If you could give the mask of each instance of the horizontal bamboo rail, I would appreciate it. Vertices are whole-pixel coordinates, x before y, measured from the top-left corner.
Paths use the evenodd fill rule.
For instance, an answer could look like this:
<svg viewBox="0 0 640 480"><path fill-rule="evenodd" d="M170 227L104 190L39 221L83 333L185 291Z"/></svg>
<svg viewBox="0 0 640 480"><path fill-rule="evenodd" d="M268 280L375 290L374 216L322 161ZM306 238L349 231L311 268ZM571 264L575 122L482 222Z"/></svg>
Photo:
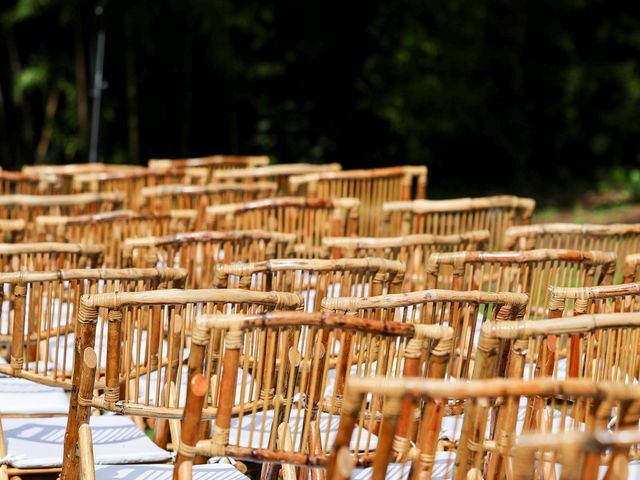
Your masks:
<svg viewBox="0 0 640 480"><path fill-rule="evenodd" d="M394 237L326 237L322 239L323 244L328 247L355 248L363 249L372 248L391 248L414 245L430 245L434 244L453 245L463 242L484 242L489 240L491 233L487 230L479 230L459 234L443 235L421 234L412 234Z"/></svg>
<svg viewBox="0 0 640 480"><path fill-rule="evenodd" d="M535 200L528 198L504 195L498 196L482 197L470 198L472 197L443 200L425 200L399 201L387 202L383 204L383 212L402 212L406 211L414 213L449 212L464 210L499 208L515 208L523 210L523 217L527 218L531 217L535 208Z"/></svg>

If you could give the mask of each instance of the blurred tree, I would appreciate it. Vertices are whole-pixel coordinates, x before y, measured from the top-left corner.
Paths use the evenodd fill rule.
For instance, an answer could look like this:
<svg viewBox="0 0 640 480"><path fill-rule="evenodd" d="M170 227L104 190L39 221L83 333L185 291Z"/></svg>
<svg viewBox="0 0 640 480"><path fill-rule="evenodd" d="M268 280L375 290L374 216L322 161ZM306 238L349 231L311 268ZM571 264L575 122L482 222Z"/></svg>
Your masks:
<svg viewBox="0 0 640 480"><path fill-rule="evenodd" d="M443 196L504 192L544 195L557 191L568 197L615 170L616 179L638 169L640 140L640 7L622 0L394 0L367 2L289 2L281 0L111 0L108 6L103 113L102 148L104 161L143 162L149 157L193 156L218 152L268 153L277 161L339 161L349 168L407 163L427 163L430 168L430 195ZM94 30L92 2L52 0L10 0L0 5L0 158L3 167L19 167L22 163L84 161L86 154Z"/></svg>

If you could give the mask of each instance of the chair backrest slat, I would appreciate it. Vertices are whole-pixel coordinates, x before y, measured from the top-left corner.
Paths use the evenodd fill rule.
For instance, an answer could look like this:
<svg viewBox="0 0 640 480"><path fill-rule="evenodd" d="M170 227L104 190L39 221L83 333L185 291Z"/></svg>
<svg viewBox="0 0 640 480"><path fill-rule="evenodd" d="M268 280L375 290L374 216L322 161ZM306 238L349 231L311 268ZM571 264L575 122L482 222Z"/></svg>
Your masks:
<svg viewBox="0 0 640 480"><path fill-rule="evenodd" d="M507 228L514 225L529 225L535 206L535 201L530 198L503 195L489 197L467 198L460 198L444 200L423 200L388 202L383 205L385 231L390 232L401 232L405 234L427 233L436 235L457 234L472 230L488 229L491 233L490 249L501 249L504 242L504 235Z"/></svg>

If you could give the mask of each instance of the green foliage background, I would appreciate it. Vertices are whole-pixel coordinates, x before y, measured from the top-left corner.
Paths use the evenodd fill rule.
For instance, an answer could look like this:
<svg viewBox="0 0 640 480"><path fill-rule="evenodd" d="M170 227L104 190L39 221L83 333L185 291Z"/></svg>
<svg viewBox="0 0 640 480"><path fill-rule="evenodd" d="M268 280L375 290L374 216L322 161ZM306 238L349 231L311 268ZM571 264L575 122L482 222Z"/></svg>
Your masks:
<svg viewBox="0 0 640 480"><path fill-rule="evenodd" d="M563 200L587 188L628 182L637 191L640 137L640 10L638 2L582 0L409 0L333 2L310 0L303 2L268 0L112 0L106 6L105 25L107 35L104 102L101 150L104 161L142 163L149 157L194 156L215 153L267 153L279 162L308 161L338 161L351 168L409 163L429 165L431 196L509 192ZM80 105L89 100L96 25L92 2L77 0L12 0L0 3L0 158L3 168L16 168L25 163L85 161L88 133L87 118ZM58 98L54 113L47 115L47 104ZM79 88L80 71L87 77L85 89Z"/></svg>

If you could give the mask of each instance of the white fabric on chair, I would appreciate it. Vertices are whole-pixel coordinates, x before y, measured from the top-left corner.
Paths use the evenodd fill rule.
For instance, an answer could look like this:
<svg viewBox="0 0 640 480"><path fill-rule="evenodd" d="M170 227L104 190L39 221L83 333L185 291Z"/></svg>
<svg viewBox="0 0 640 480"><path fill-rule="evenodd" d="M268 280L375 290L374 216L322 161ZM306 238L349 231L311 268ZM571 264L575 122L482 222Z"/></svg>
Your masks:
<svg viewBox="0 0 640 480"><path fill-rule="evenodd" d="M3 418L2 423L5 439L6 456L5 461L12 466L18 468L41 468L58 467L62 465L64 436L67 422L66 417L48 418ZM171 454L155 445L133 422L130 418L112 415L90 417L93 438L95 464L115 464L164 462L171 459Z"/></svg>
<svg viewBox="0 0 640 480"><path fill-rule="evenodd" d="M139 465L96 465L96 480L109 480L113 479L122 480L172 480L173 476L173 465L153 464L155 465L141 464ZM193 467L192 476L192 480L247 480L250 478L245 476L232 465L219 463L217 464L197 465Z"/></svg>
<svg viewBox="0 0 640 480"><path fill-rule="evenodd" d="M14 414L27 415L48 414L52 415L63 414L67 414L69 410L69 401L64 389L60 388L43 385L26 379L6 376L0 376L0 415Z"/></svg>
<svg viewBox="0 0 640 480"><path fill-rule="evenodd" d="M255 448L267 448L269 444L269 435L273 424L274 410L269 410L265 413L258 410L255 416L244 415L241 426L237 417L231 419L229 438L230 444L236 444L239 428L240 432L239 446ZM320 417L320 423L319 427L322 441L324 444L326 433L329 428L328 443L323 445L323 450L328 451L333 444L338 432L340 415L321 412ZM304 412L300 410L292 408L288 422L298 448L302 436ZM356 445L358 429L356 429L350 445L351 450L355 450L364 451L368 443L370 451L377 447L377 435L369 434L366 430L362 430L359 444ZM252 418L255 426L253 436L251 438L251 422ZM264 428L264 435L260 439L260 433Z"/></svg>
<svg viewBox="0 0 640 480"><path fill-rule="evenodd" d="M444 480L452 478L455 461L455 454L451 452L437 451L435 457L431 480ZM387 470L385 480L407 480L411 469L411 463L402 464L398 463L389 463ZM372 477L373 467L361 469L354 469L351 475L351 480L367 480Z"/></svg>

